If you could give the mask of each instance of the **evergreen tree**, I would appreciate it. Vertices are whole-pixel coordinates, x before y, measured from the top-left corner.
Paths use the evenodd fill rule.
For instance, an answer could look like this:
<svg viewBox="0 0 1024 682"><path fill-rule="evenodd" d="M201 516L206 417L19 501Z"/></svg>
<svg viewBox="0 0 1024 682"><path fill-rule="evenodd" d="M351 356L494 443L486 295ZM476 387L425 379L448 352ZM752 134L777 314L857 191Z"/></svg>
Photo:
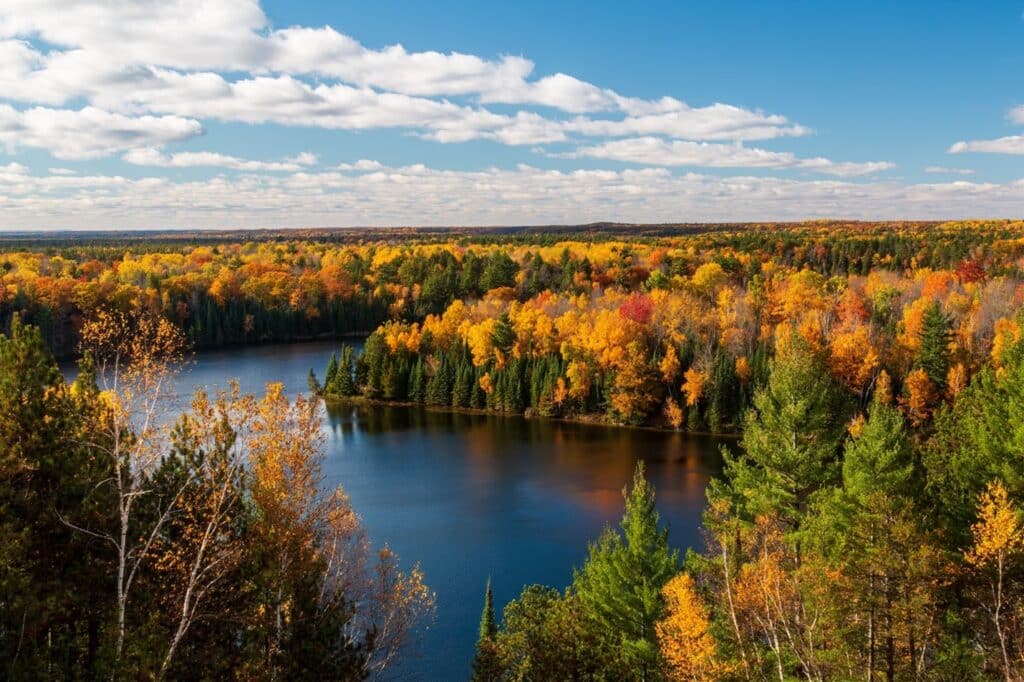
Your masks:
<svg viewBox="0 0 1024 682"><path fill-rule="evenodd" d="M753 404L745 419L740 456L723 449L728 490L723 490L720 483L712 487L712 496L729 495L751 516L775 512L793 531L798 528L813 495L823 487L839 482L838 454L846 420L846 409L840 393L825 369L822 361L794 330L785 340L771 363L768 383L754 395Z"/></svg>
<svg viewBox="0 0 1024 682"><path fill-rule="evenodd" d="M99 651L98 631L109 614L97 606L112 603L112 590L108 589L106 548L68 525L103 523L93 515L105 504L106 487L95 485L111 475L81 444L95 437L86 431L86 418L97 398L90 364L86 360L79 381L69 390L37 327L23 325L15 315L8 337L0 335L0 656L2 673L14 679L73 678L95 674Z"/></svg>
<svg viewBox="0 0 1024 682"><path fill-rule="evenodd" d="M422 356L418 355L415 363L412 368L410 375L408 392L410 400L421 403L425 400L426 390L426 379Z"/></svg>
<svg viewBox="0 0 1024 682"><path fill-rule="evenodd" d="M924 370L935 387L941 390L946 384L950 353L949 348L951 332L951 323L948 317L943 313L939 304L935 302L926 310L922 319L922 328L920 336L920 346L917 357L916 366Z"/></svg>
<svg viewBox="0 0 1024 682"><path fill-rule="evenodd" d="M476 682L492 682L498 680L501 675L501 669L497 646L498 629L494 613L491 580L487 580L484 605L480 621L476 651L473 663L473 674L472 679Z"/></svg>
<svg viewBox="0 0 1024 682"><path fill-rule="evenodd" d="M1016 343L1003 354L1002 366L998 372L991 366L983 368L957 397L953 405L939 410L935 420L935 433L928 443L924 455L929 491L936 498L938 511L943 515L941 522L947 531L951 548L964 547L970 540L970 525L975 517L976 500L990 480L997 478L1003 481L1011 494L1020 499L1024 494L1024 428L1024 340Z"/></svg>
<svg viewBox="0 0 1024 682"><path fill-rule="evenodd" d="M805 527L806 544L820 552L832 565L842 569L833 575L840 576L832 586L833 605L848 622L862 622L866 626L843 631L849 638L849 649L862 657L858 664L868 675L896 679L902 667L895 654L902 633L925 632L930 628L928 607L936 601L938 585L933 576L942 572L941 554L930 531L920 520L916 500L920 497L911 443L902 414L895 408L876 399L859 433L847 441L842 468L842 486L823 498ZM917 675L913 656L905 665L908 678Z"/></svg>
<svg viewBox="0 0 1024 682"><path fill-rule="evenodd" d="M488 397L480 384L480 380L482 377L482 373L479 368L475 369L471 368L471 374L473 381L471 396L470 406L475 409L482 409L487 407L487 401Z"/></svg>
<svg viewBox="0 0 1024 682"><path fill-rule="evenodd" d="M342 346L340 359L337 365L335 380L333 384L336 394L347 397L356 395L359 391L354 378L355 353L353 348L347 344Z"/></svg>
<svg viewBox="0 0 1024 682"><path fill-rule="evenodd" d="M459 365L456 375L456 380L452 396L452 406L464 408L469 407L471 402L474 379L474 374L471 366L462 361Z"/></svg>
<svg viewBox="0 0 1024 682"><path fill-rule="evenodd" d="M336 383L338 372L338 361L336 353L332 353L329 360L326 370L324 387L327 392L332 394L336 393Z"/></svg>
<svg viewBox="0 0 1024 682"><path fill-rule="evenodd" d="M654 625L665 615L661 589L678 570L679 562L678 552L668 547L668 529L661 527L655 505L655 492L645 477L642 462L637 465L631 488L623 491L626 502L624 515L620 524L621 534L608 527L595 543L590 545L588 558L583 567L574 573L573 588L579 596L588 614L608 633L619 636L623 658L632 662L641 679L650 679L658 667L659 655Z"/></svg>
<svg viewBox="0 0 1024 682"><path fill-rule="evenodd" d="M492 334L492 342L496 348L507 354L511 351L512 347L516 340L516 334L509 317L507 313L503 313L496 321Z"/></svg>

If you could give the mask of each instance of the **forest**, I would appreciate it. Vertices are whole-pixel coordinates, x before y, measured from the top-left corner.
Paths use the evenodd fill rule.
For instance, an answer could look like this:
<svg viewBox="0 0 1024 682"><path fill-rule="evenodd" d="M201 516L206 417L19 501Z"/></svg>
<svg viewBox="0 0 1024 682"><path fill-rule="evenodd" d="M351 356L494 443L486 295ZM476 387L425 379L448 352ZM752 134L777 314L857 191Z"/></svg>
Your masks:
<svg viewBox="0 0 1024 682"><path fill-rule="evenodd" d="M763 384L755 390L736 450L724 449L725 473L710 486L703 523L704 545L679 557L658 517L654 492L639 469L625 494L625 512L619 529L608 529L588 547L588 556L565 589L532 584L505 607L499 624L488 585L474 664L474 680L611 679L656 680L1020 680L1024 674L1024 402L1024 341L1010 343L996 363L989 360L952 402L942 404L927 424L910 422L889 388L876 387L864 412L830 373L822 353L793 330L779 338Z"/></svg>
<svg viewBox="0 0 1024 682"><path fill-rule="evenodd" d="M310 389L328 401L377 401L736 435L736 446L723 449L724 471L708 488L702 544L681 555L673 548L642 467L626 489L623 521L594 540L564 586L530 586L501 609L485 585L474 680L1020 680L1024 667L1024 221L942 223L821 223L673 228L414 234L333 240L322 235L202 244L169 242L16 244L0 253L0 582L0 653L12 677L47 679L53 671L91 671L82 677L191 679L196 656L224 665L213 677L358 679L386 672L433 610L433 597L418 569L402 572L389 549L373 552L344 493L323 496L317 400L288 401L273 385L263 397L196 394L190 411L157 428L161 388L188 348L366 335L361 353L345 343L326 367L310 369ZM82 358L79 379L66 385L53 359L73 354Z"/></svg>

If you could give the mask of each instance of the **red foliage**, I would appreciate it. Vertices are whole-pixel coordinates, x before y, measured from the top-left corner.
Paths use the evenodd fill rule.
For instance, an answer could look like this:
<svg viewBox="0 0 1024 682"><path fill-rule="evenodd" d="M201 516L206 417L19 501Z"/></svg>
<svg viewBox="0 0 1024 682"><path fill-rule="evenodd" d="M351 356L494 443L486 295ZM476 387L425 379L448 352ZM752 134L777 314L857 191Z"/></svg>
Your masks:
<svg viewBox="0 0 1024 682"><path fill-rule="evenodd" d="M977 259L966 259L959 262L956 269L957 276L962 283L968 283L981 281L985 279L986 274L983 266Z"/></svg>
<svg viewBox="0 0 1024 682"><path fill-rule="evenodd" d="M641 324L646 324L649 320L653 311L653 303L650 297L646 294L638 293L633 293L619 308L619 313L623 318L631 320Z"/></svg>

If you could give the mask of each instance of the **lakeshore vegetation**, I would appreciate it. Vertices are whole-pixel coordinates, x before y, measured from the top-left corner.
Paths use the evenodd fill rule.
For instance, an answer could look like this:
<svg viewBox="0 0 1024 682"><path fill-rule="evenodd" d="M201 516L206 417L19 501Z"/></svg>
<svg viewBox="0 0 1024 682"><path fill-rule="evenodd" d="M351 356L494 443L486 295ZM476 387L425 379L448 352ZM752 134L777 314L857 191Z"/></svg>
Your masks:
<svg viewBox="0 0 1024 682"><path fill-rule="evenodd" d="M597 537L566 587L530 586L501 610L487 587L472 676L479 680L1018 680L1024 670L1024 222L764 225L679 233L509 234L351 243L295 240L189 246L57 247L0 253L0 318L8 330L0 348L0 521L6 567L0 578L0 647L19 672L85 666L126 676L189 677L185 661L208 656L236 678L268 674L356 678L385 670L433 605L419 571L400 572L390 552L373 557L343 494L319 496L317 421L309 402L288 403L274 386L262 400L233 394L197 396L191 411L160 439L144 419L179 348L369 332L361 353L346 345L309 383L326 399L359 398L738 434L737 448L723 452L724 473L709 487L703 545L680 557L655 511L655 493L639 469L626 491L622 525ZM51 356L75 346L84 352L82 377L65 387ZM115 364L126 380L103 389Z"/></svg>

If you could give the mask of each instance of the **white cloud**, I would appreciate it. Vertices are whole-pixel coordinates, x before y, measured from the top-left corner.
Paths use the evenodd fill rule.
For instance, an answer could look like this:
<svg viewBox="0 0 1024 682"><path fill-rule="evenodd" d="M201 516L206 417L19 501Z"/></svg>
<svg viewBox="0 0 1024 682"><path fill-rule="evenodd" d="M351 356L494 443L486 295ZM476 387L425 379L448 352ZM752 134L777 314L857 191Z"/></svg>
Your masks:
<svg viewBox="0 0 1024 682"><path fill-rule="evenodd" d="M390 167L363 161L364 171L336 171L218 177L208 181L175 182L158 176L133 180L118 176L32 176L20 165L0 166L0 229L63 228L278 227L417 224L569 224L603 220L654 222L768 220L799 220L818 217L875 218L950 218L1018 216L1024 213L1024 180L1006 183L977 183L962 181L908 185L891 181L810 180L744 176L722 177L690 173L679 175L663 169L553 171L526 166L475 171L440 170L421 165Z"/></svg>
<svg viewBox="0 0 1024 682"><path fill-rule="evenodd" d="M934 166L928 166L924 169L926 173L935 174L946 174L967 175L971 175L975 173L975 171L970 169L957 168L932 165Z"/></svg>
<svg viewBox="0 0 1024 682"><path fill-rule="evenodd" d="M115 3L92 0L9 0L0 10L0 93L15 101L59 105L81 97L102 108L125 113L162 113L242 122L286 121L297 113L299 124L333 128L409 127L429 129L428 136L441 142L468 138L450 131L471 118L493 120L477 136L512 145L558 140L567 132L607 136L661 134L689 139L746 140L805 134L810 131L781 117L723 104L694 108L669 96L654 100L633 99L562 73L530 80L535 65L524 57L507 56L491 59L461 53L409 52L399 44L374 51L332 28L289 27L275 30L255 0L225 0L214 4L200 0L122 0ZM529 121L526 132L521 114L500 116L477 106L459 106L436 97L465 96L480 102L551 107L572 113L621 112L624 118L579 119L562 129L557 120ZM57 47L48 51L31 47L24 39L40 39ZM314 86L295 80L306 74L329 80ZM246 74L231 82L217 72Z"/></svg>
<svg viewBox="0 0 1024 682"><path fill-rule="evenodd" d="M198 121L175 116L145 116L131 117L90 107L75 110L38 107L26 110L18 110L8 105L0 104L0 142L10 154L22 147L45 149L58 159L89 159L143 146L157 146L190 138L202 133L202 127Z"/></svg>
<svg viewBox="0 0 1024 682"><path fill-rule="evenodd" d="M948 153L955 154L959 153L972 152L1023 155L1024 153L1024 135L1016 135L987 140L963 141L956 142L948 149Z"/></svg>
<svg viewBox="0 0 1024 682"><path fill-rule="evenodd" d="M353 163L343 163L337 166L337 170L350 171L362 171L379 170L384 168L383 164L374 160L361 159Z"/></svg>
<svg viewBox="0 0 1024 682"><path fill-rule="evenodd" d="M654 137L639 137L611 141L596 145L582 147L566 155L572 158L582 157L667 166L732 167L747 168L793 168L840 176L867 175L892 168L893 164L886 162L873 162L861 163L837 162L824 158L800 158L789 152L778 152L732 144L670 140Z"/></svg>
<svg viewBox="0 0 1024 682"><path fill-rule="evenodd" d="M637 113L618 120L578 117L566 125L569 130L591 136L663 135L688 140L752 140L807 135L811 132L808 128L791 123L783 116L766 114L719 103L705 107L693 108L677 100L665 98L655 110L644 111L637 107Z"/></svg>
<svg viewBox="0 0 1024 682"><path fill-rule="evenodd" d="M116 176L50 174L46 180L22 179L18 184L65 192L43 214L92 206L101 213L130 205L157 207L160 200L136 193L139 186L168 188L172 196L165 208L177 215L202 215L203 205L174 205L173 195L206 197L211 210L228 210L237 195L247 201L236 210L251 216L250 204L277 216L303 215L302 210L282 213L248 193L249 187L288 203L307 177L324 182L358 182L345 190L391 201L378 190L405 183L449 193L445 209L468 215L491 215L458 194L455 183L480 183L487 188L509 188L499 196L511 214L514 196L525 203L537 200L535 191L518 183L535 182L551 191L602 186L591 198L610 211L603 191L627 208L646 193L643 181L664 182L678 190L682 182L663 169L558 173L533 169L467 175L413 165L394 170L369 161L340 165L333 174L314 173L318 160L312 153L278 160L249 160L218 151L177 152L167 146L203 133L202 121L360 131L386 128L445 144L484 140L511 146L561 145L572 156L657 165L729 168L798 169L837 176L866 176L893 167L887 162L853 163L744 146L738 143L810 135L811 129L782 115L723 103L694 106L674 97L634 98L563 73L535 74L535 63L520 55L482 56L455 52L411 51L399 44L374 49L331 27L273 26L257 0L8 0L0 4L0 103L0 118L0 143L12 154L24 147L45 149L58 158L82 159L119 154L125 163L161 168L214 167L254 174L266 172L294 174L274 177L218 177L193 186L150 177L144 185ZM406 207L430 201L427 194L404 194ZM5 201L31 203L30 194L8 195ZM307 191L330 193L323 184Z"/></svg>
<svg viewBox="0 0 1024 682"><path fill-rule="evenodd" d="M1012 122L1024 125L1024 104L1017 106L1010 110L1008 116Z"/></svg>
<svg viewBox="0 0 1024 682"><path fill-rule="evenodd" d="M217 167L229 169L255 172L262 171L274 171L294 172L300 170L305 166L312 165L317 161L316 156L310 153L303 153L292 159L276 162L250 160L208 151L194 152L182 152L166 155L153 148L140 148L129 151L121 158L132 165L178 168L197 167Z"/></svg>

